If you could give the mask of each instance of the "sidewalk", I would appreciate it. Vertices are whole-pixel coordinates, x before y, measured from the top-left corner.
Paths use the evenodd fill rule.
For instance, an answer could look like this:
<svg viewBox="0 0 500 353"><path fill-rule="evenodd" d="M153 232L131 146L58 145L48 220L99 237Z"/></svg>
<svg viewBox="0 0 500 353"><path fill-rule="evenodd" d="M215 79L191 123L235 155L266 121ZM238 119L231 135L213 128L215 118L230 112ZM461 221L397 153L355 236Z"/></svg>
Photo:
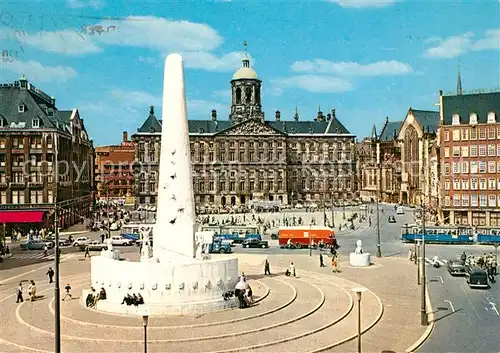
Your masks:
<svg viewBox="0 0 500 353"><path fill-rule="evenodd" d="M366 268L359 268L349 267L347 256L341 256L339 268L341 273L333 274L329 267L319 268L319 252L313 252L313 256L299 254L273 255L267 257L273 272L273 267L287 268L294 261L298 276L303 271L317 272L348 279L368 288L381 298L384 306L384 312L382 318L373 328L363 335L363 350L367 352L380 352L384 351L403 352L422 336L427 328L420 325L420 288L416 283L416 269L414 264L405 259L399 258L372 258L373 265ZM240 261L251 266L262 267L266 257L261 255L254 259L250 259L250 255L245 254ZM356 341L354 340L331 350L337 352L356 351ZM329 266L329 257L325 257L325 264Z"/></svg>

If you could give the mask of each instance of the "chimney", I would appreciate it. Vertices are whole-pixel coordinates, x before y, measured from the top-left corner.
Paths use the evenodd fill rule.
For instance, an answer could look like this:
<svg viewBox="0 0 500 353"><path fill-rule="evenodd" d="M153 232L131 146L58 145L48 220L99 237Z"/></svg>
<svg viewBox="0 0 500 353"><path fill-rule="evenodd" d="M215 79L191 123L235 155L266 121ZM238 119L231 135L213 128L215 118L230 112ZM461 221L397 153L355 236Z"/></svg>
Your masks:
<svg viewBox="0 0 500 353"><path fill-rule="evenodd" d="M217 112L214 108L211 112L211 119L212 121L216 121L217 119Z"/></svg>
<svg viewBox="0 0 500 353"><path fill-rule="evenodd" d="M279 110L278 109L275 113L275 119L276 121L280 121L281 117L281 114Z"/></svg>
<svg viewBox="0 0 500 353"><path fill-rule="evenodd" d="M150 110L149 114L152 115L154 115L154 106L150 106Z"/></svg>
<svg viewBox="0 0 500 353"><path fill-rule="evenodd" d="M331 120L332 116L330 113L328 113L326 118L326 121L330 122L329 121Z"/></svg>
<svg viewBox="0 0 500 353"><path fill-rule="evenodd" d="M52 105L55 106L55 97L53 96L51 96L50 99Z"/></svg>
<svg viewBox="0 0 500 353"><path fill-rule="evenodd" d="M127 131L123 131L122 136L122 142L128 142L128 135Z"/></svg>
<svg viewBox="0 0 500 353"><path fill-rule="evenodd" d="M317 117L316 121L317 121L321 122L324 121L324 116L322 111L318 111Z"/></svg>
<svg viewBox="0 0 500 353"><path fill-rule="evenodd" d="M335 120L336 118L336 110L334 109L333 108L331 113L332 117L332 120Z"/></svg>

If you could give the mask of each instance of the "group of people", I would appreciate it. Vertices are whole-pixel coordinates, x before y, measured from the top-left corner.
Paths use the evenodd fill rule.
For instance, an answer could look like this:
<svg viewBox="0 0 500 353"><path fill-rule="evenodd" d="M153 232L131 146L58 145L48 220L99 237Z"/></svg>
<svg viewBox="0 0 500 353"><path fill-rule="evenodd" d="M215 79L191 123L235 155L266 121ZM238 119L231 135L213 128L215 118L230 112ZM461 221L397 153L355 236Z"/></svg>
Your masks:
<svg viewBox="0 0 500 353"><path fill-rule="evenodd" d="M86 306L91 308L95 308L96 305L99 300L106 300L107 296L105 289L102 286L99 293L95 292L97 291L92 287L91 286L91 290L88 294L86 298Z"/></svg>
<svg viewBox="0 0 500 353"><path fill-rule="evenodd" d="M239 298L238 299L239 304L239 308L245 308L251 306L253 302L253 295L252 290L249 284L247 283L246 278L244 273L242 273L240 277L240 281L236 284L234 292L235 297Z"/></svg>
<svg viewBox="0 0 500 353"><path fill-rule="evenodd" d="M331 256L332 254L331 264L332 272L336 273L339 272L338 264L339 262L339 255L337 251L333 248L332 247ZM319 257L320 267L326 267L325 263L324 262L324 258L322 253L320 253Z"/></svg>
<svg viewBox="0 0 500 353"><path fill-rule="evenodd" d="M29 300L31 301L35 301L36 299L36 290L37 290L35 282L32 280L29 281L28 290ZM20 281L16 292L17 296L16 303L20 303L24 302L23 289L22 281L21 283Z"/></svg>
<svg viewBox="0 0 500 353"><path fill-rule="evenodd" d="M497 274L498 263L497 262L496 257L491 251L489 255L485 253L477 258L471 253L470 255L467 255L466 252L463 252L460 259L464 265L469 266L475 266L479 267L483 269L487 272L489 280L492 282L495 282L495 277Z"/></svg>
<svg viewBox="0 0 500 353"><path fill-rule="evenodd" d="M136 306L144 304L144 300L141 294L140 293L136 294L135 293L133 294L128 294L123 298L122 305L125 304L129 306L133 306L132 305Z"/></svg>

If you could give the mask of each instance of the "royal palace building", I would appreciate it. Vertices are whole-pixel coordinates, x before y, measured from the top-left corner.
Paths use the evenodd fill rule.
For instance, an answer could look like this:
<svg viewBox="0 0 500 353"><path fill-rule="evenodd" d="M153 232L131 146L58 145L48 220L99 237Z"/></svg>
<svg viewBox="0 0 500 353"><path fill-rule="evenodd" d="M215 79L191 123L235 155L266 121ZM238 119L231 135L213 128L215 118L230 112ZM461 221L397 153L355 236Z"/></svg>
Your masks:
<svg viewBox="0 0 500 353"><path fill-rule="evenodd" d="M440 160L442 167L441 190L441 208L444 222L451 224L462 224L480 226L500 226L500 92L462 94L461 87L457 94L440 94L440 117L441 121L440 136Z"/></svg>
<svg viewBox="0 0 500 353"><path fill-rule="evenodd" d="M276 111L273 120L266 120L261 105L261 81L251 65L249 58L245 54L242 67L235 72L231 81L231 106L229 119L219 119L216 111L212 110L210 120L189 120L189 131L196 206L216 206L245 205L252 201L272 201L282 204L291 204L351 200L357 198L355 186L355 138L336 117L335 110L325 115L320 110L315 118L309 121L300 120L298 112L289 120L282 119L280 111ZM135 194L139 204L155 203L158 185L158 168L162 122L151 107L148 117L132 138L136 146L135 183Z"/></svg>
<svg viewBox="0 0 500 353"><path fill-rule="evenodd" d="M59 210L59 224L64 227L72 225L90 214L93 204L93 158L94 154L93 143L89 138L82 119L77 109L69 110L58 110L55 104L55 100L22 77L18 82L0 84L0 225L21 227L23 223L31 227L35 224L44 225L53 224L56 204Z"/></svg>

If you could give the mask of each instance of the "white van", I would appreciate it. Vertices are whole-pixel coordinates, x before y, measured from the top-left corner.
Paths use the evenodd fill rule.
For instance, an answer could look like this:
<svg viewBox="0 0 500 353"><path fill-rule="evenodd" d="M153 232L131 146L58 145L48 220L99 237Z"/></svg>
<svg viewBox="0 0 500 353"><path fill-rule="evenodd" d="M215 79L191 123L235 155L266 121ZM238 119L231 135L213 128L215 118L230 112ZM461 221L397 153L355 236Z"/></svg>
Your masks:
<svg viewBox="0 0 500 353"><path fill-rule="evenodd" d="M397 215L401 215L405 214L404 209L402 206L398 206L396 212Z"/></svg>

